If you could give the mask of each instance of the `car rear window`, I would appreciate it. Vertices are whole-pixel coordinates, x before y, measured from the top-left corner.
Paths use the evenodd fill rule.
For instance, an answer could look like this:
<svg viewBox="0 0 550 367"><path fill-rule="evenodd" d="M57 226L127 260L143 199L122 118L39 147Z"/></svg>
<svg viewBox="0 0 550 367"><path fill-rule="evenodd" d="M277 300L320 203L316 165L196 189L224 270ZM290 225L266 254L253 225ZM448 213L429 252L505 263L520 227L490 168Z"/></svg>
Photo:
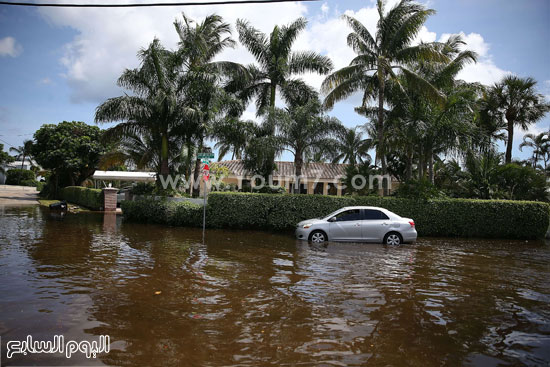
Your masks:
<svg viewBox="0 0 550 367"><path fill-rule="evenodd" d="M367 220L386 220L390 218L384 213L379 210L369 209L365 209L364 212L364 219Z"/></svg>

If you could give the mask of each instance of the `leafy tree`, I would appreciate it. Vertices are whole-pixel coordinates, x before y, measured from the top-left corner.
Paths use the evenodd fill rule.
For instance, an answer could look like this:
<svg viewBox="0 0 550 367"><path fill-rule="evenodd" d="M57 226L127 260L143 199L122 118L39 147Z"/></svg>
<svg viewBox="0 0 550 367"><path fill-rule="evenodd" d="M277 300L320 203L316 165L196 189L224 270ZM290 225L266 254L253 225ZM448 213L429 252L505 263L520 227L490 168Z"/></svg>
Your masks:
<svg viewBox="0 0 550 367"><path fill-rule="evenodd" d="M284 100L288 103L294 102L303 103L309 99L315 94L311 88L304 83L301 79L293 78L293 75L308 72L315 72L321 74L327 74L333 67L330 59L311 51L301 52L292 52L292 46L300 32L305 29L307 22L304 18L300 18L285 26L275 26L269 37L253 27L245 20L237 20L237 29L239 33L239 40L257 60L259 66L253 65L248 65L246 77L233 80L228 87L239 95L246 102L255 96L258 115L264 114L268 108L272 112L275 107L276 90L279 89Z"/></svg>
<svg viewBox="0 0 550 367"><path fill-rule="evenodd" d="M178 107L180 103L176 83L176 71L177 63L175 54L165 49L156 38L147 49L142 49L138 55L141 62L140 68L130 70L126 69L118 80L117 84L132 91L132 95L126 95L109 99L96 109L95 122L101 122L124 121L109 129L106 133L109 138L121 139L126 136L134 135L150 135L159 144L154 147L160 158L160 175L169 175L169 143L171 135L175 135L181 121L186 110Z"/></svg>
<svg viewBox="0 0 550 367"><path fill-rule="evenodd" d="M343 17L351 28L353 32L348 35L347 42L357 55L348 66L341 69L328 76L323 83L322 90L328 93L325 100L325 106L332 107L337 101L342 100L359 91L363 92L363 103L361 107L365 107L370 99L377 99L377 114L376 125L377 153L376 158L381 162L382 174L386 174L384 108L384 103L386 99L385 88L389 80L399 83L397 72L401 72L407 81L409 85L436 99L442 99L436 88L412 70L405 65L422 60L429 61L441 61L446 59L433 44L422 43L415 46L411 45L429 15L434 14L434 10L426 9L422 5L406 0L402 0L393 8L386 13L384 8L386 1L378 0L377 5L379 19L375 36L371 34L368 29L355 18L345 15ZM387 187L383 192L387 196Z"/></svg>
<svg viewBox="0 0 550 367"><path fill-rule="evenodd" d="M91 126L81 122L70 122L64 121L58 124L46 124L34 133L34 142L31 152L37 163L45 169L51 170L50 183L54 186L50 194L56 195L59 187L80 185L93 174L104 151L104 146L101 141L102 131L96 126Z"/></svg>
<svg viewBox="0 0 550 367"><path fill-rule="evenodd" d="M499 197L499 189L497 177L502 157L502 155L493 150L483 154L475 154L472 152L468 153L465 162L465 185L469 193L469 196L473 198L488 199L494 199Z"/></svg>
<svg viewBox="0 0 550 367"><path fill-rule="evenodd" d="M550 132L544 132L537 135L529 133L523 136L523 141L519 147L521 152L524 147L529 147L533 149L533 158L532 156L533 164L533 168L537 168L538 161L542 158L545 164L544 169L548 168L547 167L547 162L546 155L550 148Z"/></svg>
<svg viewBox="0 0 550 367"><path fill-rule="evenodd" d="M498 185L503 198L513 200L522 200L549 201L548 194L548 187L546 181L546 177L542 174L538 172L531 166L522 166L514 163L510 163L499 167L496 173Z"/></svg>
<svg viewBox="0 0 550 367"><path fill-rule="evenodd" d="M21 169L23 169L25 160L27 158L29 158L29 162L31 160L30 153L32 149L33 141L31 140L25 140L22 146L16 147L10 147L9 151L13 153L16 153L16 159L20 159L22 161L20 170Z"/></svg>
<svg viewBox="0 0 550 367"><path fill-rule="evenodd" d="M537 93L535 89L536 82L532 77L522 78L512 75L504 77L502 81L496 84L490 89L488 98L491 102L490 105L493 109L490 114L502 124L506 123L507 139L505 162L510 163L512 159L512 154L514 127L518 126L525 130L532 124L542 119L547 112L550 111L550 104L546 102L543 95Z"/></svg>
<svg viewBox="0 0 550 367"><path fill-rule="evenodd" d="M218 150L218 161L221 161L228 152L232 152L231 159L241 159L248 140L254 131L255 123L250 120L244 121L237 118L228 118L215 123L213 129L213 136L217 141L214 147Z"/></svg>
<svg viewBox="0 0 550 367"><path fill-rule="evenodd" d="M341 129L336 136L336 143L334 149L336 152L332 160L334 164L339 162L346 163L351 165L367 163L367 164L371 164L371 158L368 151L373 148L373 141L369 138L364 139L362 133L357 131L357 127L352 129L348 128Z"/></svg>
<svg viewBox="0 0 550 367"><path fill-rule="evenodd" d="M245 170L254 175L259 175L266 179L277 169L275 162L275 158L282 150L282 145L280 139L275 136L275 124L271 115L264 119L261 125L255 125L244 152L243 163Z"/></svg>
<svg viewBox="0 0 550 367"><path fill-rule="evenodd" d="M10 155L6 152L4 152L4 145L2 144L0 144L0 173L5 173L5 168L4 166L14 161L15 160L13 156Z"/></svg>
<svg viewBox="0 0 550 367"><path fill-rule="evenodd" d="M332 136L340 131L343 127L338 119L323 114L322 106L318 98L314 98L302 105L294 105L285 109L278 109L275 113L275 119L276 135L284 149L290 152L294 155L294 161L296 181L295 190L299 191L300 178L304 162L305 155L307 151L315 147L322 149L327 149L334 144L334 140Z"/></svg>
<svg viewBox="0 0 550 367"><path fill-rule="evenodd" d="M238 67L234 63L224 62L212 62L213 58L226 47L232 47L235 43L228 37L231 28L217 15L207 16L203 22L197 24L183 14L183 22L175 21L175 27L180 39L179 48L175 51L169 51L156 39L138 54L141 64L139 68L125 71L117 82L120 86L131 90L132 94L109 99L96 109L96 122L123 121L107 131L108 137L119 139L133 137L152 145L147 147L147 154L154 162L154 157L158 157L157 172L164 176L170 174L170 168L175 166L172 161L174 148L181 151L184 139L187 147L188 171L189 173L193 142L202 147L209 124L216 115L235 104L228 103L228 98L218 84L221 78L220 71Z"/></svg>

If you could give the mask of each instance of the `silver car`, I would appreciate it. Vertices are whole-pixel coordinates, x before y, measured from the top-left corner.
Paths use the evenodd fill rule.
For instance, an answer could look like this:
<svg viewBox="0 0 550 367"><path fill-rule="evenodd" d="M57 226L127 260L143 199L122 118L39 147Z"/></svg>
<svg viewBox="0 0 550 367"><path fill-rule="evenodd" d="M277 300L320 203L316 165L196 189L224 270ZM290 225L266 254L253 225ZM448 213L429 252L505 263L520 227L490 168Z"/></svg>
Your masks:
<svg viewBox="0 0 550 367"><path fill-rule="evenodd" d="M397 245L407 242L414 242L417 238L417 234L414 221L409 218L403 218L392 212L386 209L377 207L357 206L352 207L344 207L322 218L309 219L298 223L295 232L297 239L310 241L316 243L331 241L374 242L392 245Z"/></svg>

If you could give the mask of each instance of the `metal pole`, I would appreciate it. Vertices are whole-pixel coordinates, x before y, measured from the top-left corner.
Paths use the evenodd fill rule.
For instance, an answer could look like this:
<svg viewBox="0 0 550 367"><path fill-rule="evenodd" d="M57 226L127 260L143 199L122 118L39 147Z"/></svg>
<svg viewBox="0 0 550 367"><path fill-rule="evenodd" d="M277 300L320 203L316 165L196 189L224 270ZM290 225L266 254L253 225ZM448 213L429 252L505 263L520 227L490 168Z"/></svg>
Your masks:
<svg viewBox="0 0 550 367"><path fill-rule="evenodd" d="M207 187L207 182L208 181L204 180L204 185L203 204L203 242L204 244L205 236L205 230L206 212L206 205Z"/></svg>

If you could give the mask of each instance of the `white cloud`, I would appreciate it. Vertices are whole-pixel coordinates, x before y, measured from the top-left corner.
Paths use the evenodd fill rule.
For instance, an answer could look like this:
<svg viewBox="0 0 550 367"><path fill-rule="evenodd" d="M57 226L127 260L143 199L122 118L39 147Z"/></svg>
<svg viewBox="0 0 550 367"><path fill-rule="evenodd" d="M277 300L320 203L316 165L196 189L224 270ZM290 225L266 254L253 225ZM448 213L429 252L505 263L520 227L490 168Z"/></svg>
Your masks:
<svg viewBox="0 0 550 367"><path fill-rule="evenodd" d="M72 101L99 103L109 97L120 95L121 91L116 85L116 81L124 69L138 66L136 55L139 49L148 45L154 37L159 38L167 48L176 48L177 36L173 28L173 21L182 14L179 8L167 8L89 9L68 8L54 9L46 8L39 12L55 26L68 26L78 31L78 35L66 45L64 55L61 61L65 68L65 77L72 91ZM310 14L308 29L300 35L295 44L295 50L312 50L331 57L336 69L346 66L356 54L347 46L346 39L351 30L342 18L337 6L333 10L325 3L318 14ZM225 21L234 25L237 18L248 19L252 25L267 33L277 24L285 24L299 17L308 15L306 6L299 3L285 3L239 6L216 6L184 8L187 15L195 19L200 19L208 14L217 13L223 16ZM490 46L478 33L462 34L470 47L481 56L477 64L467 66L458 76L464 80L492 84L508 72L497 67L490 54ZM344 10L345 14L355 17L374 34L378 17L377 6L373 3L358 10ZM251 54L240 45L236 49L226 50L219 58L247 64L255 61ZM431 42L436 40L438 35L423 26L414 42ZM302 77L315 88L319 88L325 76L307 74ZM356 107L361 102L358 94L343 102ZM385 10L394 6L399 0L391 0ZM448 39L449 34L442 34L438 40ZM235 30L233 36L237 38Z"/></svg>
<svg viewBox="0 0 550 367"><path fill-rule="evenodd" d="M138 62L136 55L140 48L146 47L157 36L167 48L175 48L178 40L173 25L174 20L181 17L182 10L193 19L200 19L209 14L216 13L222 15L225 21L234 25L238 18L248 19L254 26L265 32L270 31L275 24L284 24L306 14L307 9L303 4L295 3L237 6L208 6L181 8L124 8L118 9L44 8L39 11L48 21L57 26L68 26L80 32L71 42L66 45L64 55L61 61L66 70L65 77L72 90L72 98L74 102L90 102L99 103L110 97L118 95L122 92L116 85L116 81L124 69L138 67ZM220 58L243 63L251 63L254 59L242 46L236 49L225 51ZM234 38L238 37L234 30Z"/></svg>
<svg viewBox="0 0 550 367"><path fill-rule="evenodd" d="M326 2L321 6L321 12L322 12L324 16L328 15L328 13L330 9L330 8Z"/></svg>
<svg viewBox="0 0 550 367"><path fill-rule="evenodd" d="M16 57L20 55L22 53L23 49L21 45L17 43L15 39L12 37L7 37L0 39L0 57L5 56Z"/></svg>

